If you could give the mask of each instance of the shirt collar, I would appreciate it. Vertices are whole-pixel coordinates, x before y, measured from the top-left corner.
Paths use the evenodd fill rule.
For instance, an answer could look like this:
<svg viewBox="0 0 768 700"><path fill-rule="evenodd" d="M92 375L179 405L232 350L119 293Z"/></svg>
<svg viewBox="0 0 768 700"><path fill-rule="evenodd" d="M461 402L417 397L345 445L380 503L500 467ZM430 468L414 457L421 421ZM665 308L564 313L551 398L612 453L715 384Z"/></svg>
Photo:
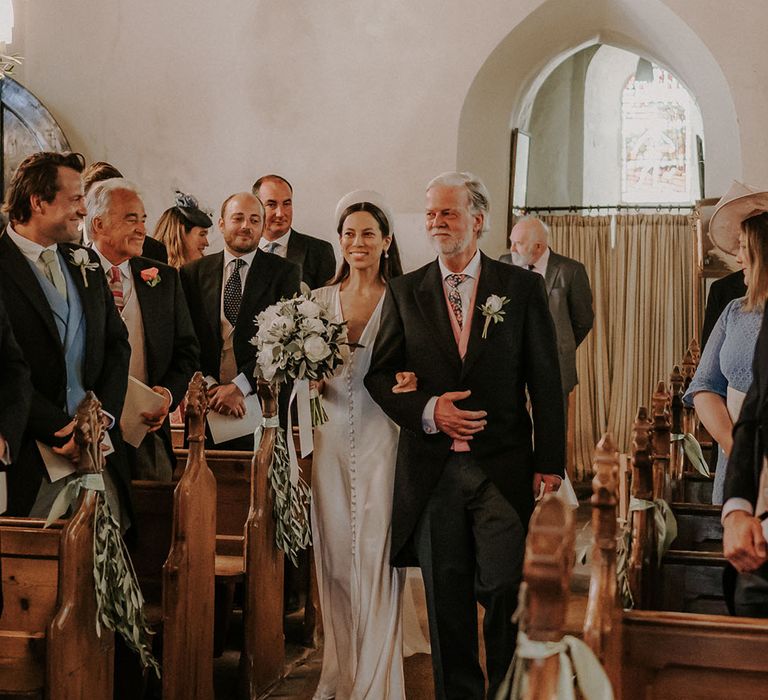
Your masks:
<svg viewBox="0 0 768 700"><path fill-rule="evenodd" d="M22 254L29 260L34 263L40 258L41 253L45 250L57 250L57 243L46 247L19 234L8 223L7 232L11 239L17 246Z"/></svg>
<svg viewBox="0 0 768 700"><path fill-rule="evenodd" d="M246 267L250 267L252 263L257 251L256 249L246 254L239 256L233 255L225 246L224 251L224 268L226 269L233 260L237 257L246 263Z"/></svg>
<svg viewBox="0 0 768 700"><path fill-rule="evenodd" d="M479 249L463 270L459 274L463 274L474 279L478 279L481 263L481 253ZM455 274L445 266L442 260L438 257L438 262L441 273L441 278L444 279L451 274Z"/></svg>
<svg viewBox="0 0 768 700"><path fill-rule="evenodd" d="M126 260L116 266L112 263L104 256L102 254L96 245L91 244L91 248L96 252L98 256L105 273L110 274L112 267L118 267L123 278L130 278L130 260Z"/></svg>
<svg viewBox="0 0 768 700"><path fill-rule="evenodd" d="M548 246L534 265L533 271L537 272L543 276L545 276L546 271L551 252Z"/></svg>
<svg viewBox="0 0 768 700"><path fill-rule="evenodd" d="M287 232L278 238L273 241L269 241L266 237L262 236L259 243L259 247L261 250L265 250L273 243L275 243L287 250L288 243L290 236L292 232L292 227Z"/></svg>

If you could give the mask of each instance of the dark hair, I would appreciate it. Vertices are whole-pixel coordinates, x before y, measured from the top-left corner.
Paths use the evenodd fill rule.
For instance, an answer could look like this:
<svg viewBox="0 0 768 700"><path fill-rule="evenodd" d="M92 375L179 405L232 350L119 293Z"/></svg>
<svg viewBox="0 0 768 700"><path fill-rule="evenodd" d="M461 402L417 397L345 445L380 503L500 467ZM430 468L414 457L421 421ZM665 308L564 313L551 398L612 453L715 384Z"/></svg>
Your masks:
<svg viewBox="0 0 768 700"><path fill-rule="evenodd" d="M278 181L284 183L288 187L292 195L293 191L292 185L283 177L279 175L275 174L268 174L259 178L254 184L252 188L252 193L258 196L258 191L262 184L263 184L267 181Z"/></svg>
<svg viewBox="0 0 768 700"><path fill-rule="evenodd" d="M63 153L49 152L39 152L26 157L17 168L10 182L2 209L12 223L24 224L30 220L32 213L30 198L38 195L44 202L51 203L60 189L59 174L59 167L67 167L81 174L85 166L85 159L80 153L68 152Z"/></svg>
<svg viewBox="0 0 768 700"><path fill-rule="evenodd" d="M337 233L341 236L345 220L352 214L358 212L366 212L372 215L378 224L384 238L391 237L391 243L387 251L381 255L379 265L379 274L382 281L386 283L393 278L403 274L398 248L394 236L390 231L389 221L381 209L370 202L360 202L351 205L342 212L337 225ZM328 284L337 284L347 279L350 273L350 266L343 258L339 269L335 276Z"/></svg>
<svg viewBox="0 0 768 700"><path fill-rule="evenodd" d="M122 173L114 166L109 163L102 161L97 161L88 166L83 173L84 193L87 195L90 189L95 183L109 179L123 177Z"/></svg>

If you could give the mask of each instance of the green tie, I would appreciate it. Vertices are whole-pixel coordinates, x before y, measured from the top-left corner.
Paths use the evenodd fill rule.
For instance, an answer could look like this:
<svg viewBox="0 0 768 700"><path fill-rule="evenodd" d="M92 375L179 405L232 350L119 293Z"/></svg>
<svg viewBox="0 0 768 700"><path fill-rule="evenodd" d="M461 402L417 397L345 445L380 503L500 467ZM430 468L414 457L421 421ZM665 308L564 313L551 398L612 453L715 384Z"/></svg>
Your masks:
<svg viewBox="0 0 768 700"><path fill-rule="evenodd" d="M66 283L58 261L56 252L51 249L44 249L41 254L40 257L45 267L46 276L65 300L67 299L67 292Z"/></svg>

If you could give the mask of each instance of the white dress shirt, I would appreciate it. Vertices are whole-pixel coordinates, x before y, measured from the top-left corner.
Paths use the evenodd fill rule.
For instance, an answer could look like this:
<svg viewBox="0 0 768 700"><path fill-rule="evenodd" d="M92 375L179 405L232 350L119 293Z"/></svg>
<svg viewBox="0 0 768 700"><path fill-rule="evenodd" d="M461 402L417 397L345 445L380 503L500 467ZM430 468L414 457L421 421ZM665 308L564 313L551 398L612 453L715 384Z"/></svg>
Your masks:
<svg viewBox="0 0 768 700"><path fill-rule="evenodd" d="M287 232L273 241L268 240L263 235L259 243L259 249L265 252L270 252L283 258L286 258L289 239L293 229L289 229ZM271 250L271 246L275 246L273 251Z"/></svg>
<svg viewBox="0 0 768 700"><path fill-rule="evenodd" d="M543 277L546 277L546 273L551 250L548 246L537 261L533 264L533 268L531 271L535 272L539 274Z"/></svg>
<svg viewBox="0 0 768 700"><path fill-rule="evenodd" d="M43 246L15 232L10 223L7 227L7 232L10 237L12 242L18 247L20 251L42 274L47 276L45 265L41 258L41 256L44 250L51 250L57 253L57 244L53 244L48 246ZM56 259L58 265L58 255Z"/></svg>

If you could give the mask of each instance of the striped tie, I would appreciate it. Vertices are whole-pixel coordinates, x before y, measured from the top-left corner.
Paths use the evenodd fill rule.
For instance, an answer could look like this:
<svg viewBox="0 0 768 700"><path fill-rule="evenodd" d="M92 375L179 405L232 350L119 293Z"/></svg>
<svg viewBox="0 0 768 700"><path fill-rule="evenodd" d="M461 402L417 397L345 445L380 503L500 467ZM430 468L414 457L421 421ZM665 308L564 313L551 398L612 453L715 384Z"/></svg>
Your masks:
<svg viewBox="0 0 768 700"><path fill-rule="evenodd" d="M468 276L464 274L450 274L445 277L445 281L449 288L447 297L459 327L463 328L462 300L458 288L463 281Z"/></svg>
<svg viewBox="0 0 768 700"><path fill-rule="evenodd" d="M124 306L123 285L121 272L119 268L115 266L112 266L110 272L109 286L113 296L118 312L122 313Z"/></svg>

